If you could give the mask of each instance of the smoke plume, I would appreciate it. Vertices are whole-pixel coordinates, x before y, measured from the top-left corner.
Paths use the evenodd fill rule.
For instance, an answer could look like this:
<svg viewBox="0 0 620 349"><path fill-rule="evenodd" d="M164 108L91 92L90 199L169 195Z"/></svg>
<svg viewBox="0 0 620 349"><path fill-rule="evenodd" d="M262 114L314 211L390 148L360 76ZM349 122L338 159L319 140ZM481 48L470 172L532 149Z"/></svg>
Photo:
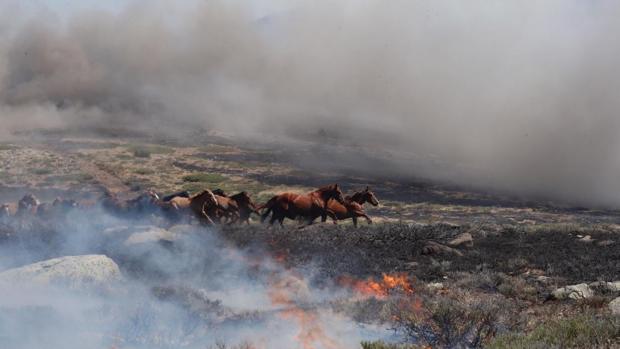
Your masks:
<svg viewBox="0 0 620 349"><path fill-rule="evenodd" d="M244 251L225 241L216 231L196 226L178 225L166 231L146 224L150 221L137 216L124 220L111 216L96 207L83 211L76 209L63 218L41 222L31 217L16 220L9 225L0 225L0 230L18 228L19 239L4 239L0 247L0 332L0 347L22 349L124 348L128 349L171 348L203 349L208 348L268 348L279 349L302 348L359 348L360 341L392 338L395 334L383 324L361 324L342 312L335 312L331 303L352 298L352 290L324 282L322 287L315 286L312 265L293 270L284 267L259 246ZM100 262L60 271L54 269L61 262L52 259L42 271L27 273L19 269L10 269L53 258L78 258L92 254L107 256L121 267L121 276L111 280L100 277L110 267Z"/></svg>
<svg viewBox="0 0 620 349"><path fill-rule="evenodd" d="M620 74L615 62L620 46L615 36L620 5L610 0L590 2L554 0L530 3L515 0L499 2L442 0L394 1L262 1L253 5L213 0L184 2L134 1L117 10L82 10L65 13L14 2L2 5L0 32L0 105L5 133L24 128L112 124L149 130L165 128L170 134L196 126L224 131L236 136L269 139L276 136L289 137L326 130L344 142L354 142L372 149L385 148L399 164L397 172L524 195L599 206L619 206L620 190L616 183L620 167L618 152Z"/></svg>

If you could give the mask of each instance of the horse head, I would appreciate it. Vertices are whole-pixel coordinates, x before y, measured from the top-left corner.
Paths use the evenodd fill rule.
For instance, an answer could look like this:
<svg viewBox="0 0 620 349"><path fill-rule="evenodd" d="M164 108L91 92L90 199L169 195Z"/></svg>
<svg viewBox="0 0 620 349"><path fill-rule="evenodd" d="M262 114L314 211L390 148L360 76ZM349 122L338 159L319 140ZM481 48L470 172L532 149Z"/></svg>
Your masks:
<svg viewBox="0 0 620 349"><path fill-rule="evenodd" d="M363 197L363 199L362 203L367 202L374 206L378 206L379 204L379 202L374 193L370 189L368 185L365 190L361 193L363 193L362 199Z"/></svg>
<svg viewBox="0 0 620 349"><path fill-rule="evenodd" d="M344 196L338 184L333 184L319 189L318 191L321 195L323 200L325 200L325 202L330 201L328 200L333 199L344 205L345 203Z"/></svg>

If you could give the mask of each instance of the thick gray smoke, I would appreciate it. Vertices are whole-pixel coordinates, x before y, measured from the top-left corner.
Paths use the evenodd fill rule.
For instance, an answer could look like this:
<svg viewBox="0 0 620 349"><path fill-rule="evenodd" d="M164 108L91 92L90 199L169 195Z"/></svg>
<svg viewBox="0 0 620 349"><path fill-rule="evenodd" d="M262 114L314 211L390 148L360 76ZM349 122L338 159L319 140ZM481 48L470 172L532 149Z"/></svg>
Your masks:
<svg viewBox="0 0 620 349"><path fill-rule="evenodd" d="M47 220L44 225L30 217L15 220L8 226L0 225L0 229L19 227L19 238L3 240L0 249L0 347L19 349L72 349L85 348L102 349L121 348L128 349L183 348L192 349L221 348L217 343L224 343L226 348L261 348L280 349L303 348L359 348L360 341L392 338L395 333L382 324L360 324L345 314L332 311L331 302L354 299L352 290L333 285L320 287L313 286L312 265L296 270L287 269L277 262L263 249L241 250L222 240L216 232L198 226L178 225L166 231L156 227L141 225L137 217L131 220L121 220L95 208L85 211L73 211L65 219ZM122 270L118 278L102 277L111 273L109 265L104 263L101 257L118 263ZM11 269L43 260L48 260L42 270ZM74 266L66 260L85 258L97 257L96 262ZM59 257L70 266L59 267Z"/></svg>
<svg viewBox="0 0 620 349"><path fill-rule="evenodd" d="M26 10L17 5L4 10L0 32L0 110L7 130L45 124L50 126L115 124L147 129L168 127L169 132L198 125L244 136L269 138L324 130L372 148L383 147L393 153L405 173L517 193L526 196L547 197L576 203L619 206L620 190L616 182L620 167L618 152L620 74L614 59L620 54L617 19L620 7L615 1L550 0L545 2L428 0L360 1L262 1L258 6L213 0L200 2L135 1L115 12L88 11L59 15L47 10Z"/></svg>

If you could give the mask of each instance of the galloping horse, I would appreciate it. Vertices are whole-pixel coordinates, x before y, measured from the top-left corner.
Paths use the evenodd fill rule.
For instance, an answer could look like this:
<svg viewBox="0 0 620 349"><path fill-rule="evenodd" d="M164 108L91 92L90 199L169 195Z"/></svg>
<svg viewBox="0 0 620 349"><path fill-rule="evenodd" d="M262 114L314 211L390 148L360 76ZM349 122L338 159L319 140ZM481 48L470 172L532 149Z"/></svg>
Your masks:
<svg viewBox="0 0 620 349"><path fill-rule="evenodd" d="M322 216L324 221L328 213L328 202L332 199L344 204L344 198L338 184L332 184L319 189L304 195L292 193L284 193L274 196L265 204L257 209L267 209L261 216L261 222L264 222L270 213L274 212L270 221L271 226L277 219L282 226L284 219L287 218L294 220L300 217L306 218L308 225L312 224L317 217Z"/></svg>
<svg viewBox="0 0 620 349"><path fill-rule="evenodd" d="M217 218L218 222L221 222L221 218L228 220L228 223L232 223L236 221L239 217L239 207L236 201L228 197L222 190L218 189L213 192L217 203L215 206L210 207L207 213L212 217Z"/></svg>
<svg viewBox="0 0 620 349"><path fill-rule="evenodd" d="M335 225L337 220L343 220L351 218L355 227L357 227L357 217L364 217L370 225L372 222L371 218L363 211L363 204L367 202L374 206L378 206L379 202L374 194L367 185L364 191L357 192L350 196L345 197L345 203L343 204L332 200L328 204L328 214L333 220Z"/></svg>
<svg viewBox="0 0 620 349"><path fill-rule="evenodd" d="M238 209L238 218L236 221L244 222L250 225L250 217L252 213L261 214L257 211L257 207L247 192L243 191L232 196L228 196L222 189L217 189L213 191L216 196L220 196L229 198L235 202Z"/></svg>
<svg viewBox="0 0 620 349"><path fill-rule="evenodd" d="M204 190L201 192L188 198L180 197L174 197L168 203L180 211L187 213L192 213L202 222L208 225L213 225L214 223L207 212L218 205L218 201L214 195L210 190Z"/></svg>
<svg viewBox="0 0 620 349"><path fill-rule="evenodd" d="M181 197L188 198L191 196L189 192L190 191L180 191L182 192L178 192L171 194L167 195L161 198L161 201L165 202L169 202L171 200L176 197Z"/></svg>
<svg viewBox="0 0 620 349"><path fill-rule="evenodd" d="M149 190L139 195L138 197L125 201L120 200L117 195L105 189L104 197L101 201L102 208L115 215L121 216L150 214L156 212L160 207L160 201L159 197L154 191Z"/></svg>
<svg viewBox="0 0 620 349"><path fill-rule="evenodd" d="M239 208L239 220L249 225L250 223L250 217L252 213L257 213L255 214L260 215L255 204L247 192L244 191L229 197L236 202Z"/></svg>

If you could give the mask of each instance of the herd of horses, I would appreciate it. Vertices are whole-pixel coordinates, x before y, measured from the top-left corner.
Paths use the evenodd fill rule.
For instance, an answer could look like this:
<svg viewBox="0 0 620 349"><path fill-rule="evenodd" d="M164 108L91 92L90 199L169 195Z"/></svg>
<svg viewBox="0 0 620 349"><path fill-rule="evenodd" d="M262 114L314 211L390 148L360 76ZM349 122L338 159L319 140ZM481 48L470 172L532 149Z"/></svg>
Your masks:
<svg viewBox="0 0 620 349"><path fill-rule="evenodd" d="M185 219L195 219L206 225L244 223L249 224L252 214L258 215L263 224L268 218L270 226L277 222L283 225L285 219L301 221L308 225L313 224L320 216L323 223L330 217L335 225L340 220L352 219L354 226L358 225L358 218L363 217L370 225L373 221L365 212L363 206L366 202L376 207L380 203L369 187L345 197L338 184L331 184L305 194L287 192L276 195L263 204L257 206L246 191L230 196L220 189L213 190L205 189L193 195L186 191L163 196L153 191L149 190L130 200L122 200L116 195L107 190L97 203L89 205L72 200L57 198L53 203L41 203L33 194L27 194L19 201L14 209L8 204L0 205L0 222L35 216L42 219L49 219L65 214L74 209L87 209L92 206L97 206L111 214L122 217L138 217L146 215L155 215L174 221Z"/></svg>

